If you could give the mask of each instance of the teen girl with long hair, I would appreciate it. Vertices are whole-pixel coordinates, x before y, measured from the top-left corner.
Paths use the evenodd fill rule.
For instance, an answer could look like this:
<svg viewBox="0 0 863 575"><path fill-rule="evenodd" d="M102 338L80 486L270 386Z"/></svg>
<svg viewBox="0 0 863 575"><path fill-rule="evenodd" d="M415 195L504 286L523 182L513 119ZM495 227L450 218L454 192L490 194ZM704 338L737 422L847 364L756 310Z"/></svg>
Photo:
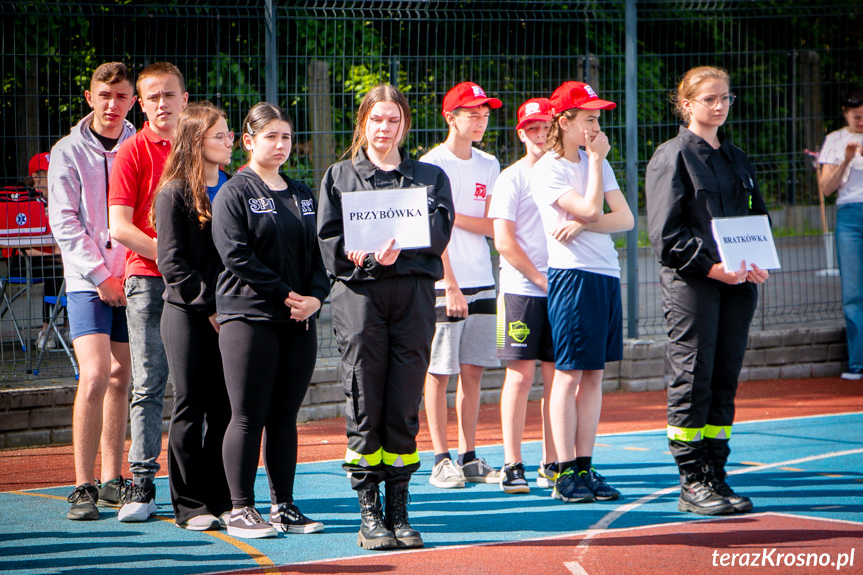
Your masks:
<svg viewBox="0 0 863 575"><path fill-rule="evenodd" d="M408 482L419 466L416 438L419 428L418 412L435 328L435 281L443 278L442 254L450 238L454 215L449 181L441 168L409 159L406 149L401 148L411 126L410 108L403 94L390 85L377 85L365 95L358 109L350 159L330 166L321 184L319 229L318 234L326 267L334 283L332 298L333 325L341 354L340 374L347 394L346 416L348 443L344 466L349 473L353 489L357 491L362 516L357 545L367 549L379 549L423 547L421 535L409 525L407 512ZM428 248L399 250L392 239L377 252L345 251L342 197L357 190L420 188L426 190L431 244ZM385 482L386 506L384 518L379 483Z"/></svg>
<svg viewBox="0 0 863 575"><path fill-rule="evenodd" d="M230 509L230 497L222 460L222 440L231 414L219 352L215 294L216 280L223 267L213 242L211 200L228 178L222 167L230 164L233 135L228 129L225 112L206 101L190 105L182 111L175 132L175 141L166 163L150 213L151 220L158 233L158 268L165 281L164 306L161 319L161 331L174 389L174 401L169 434L168 464L171 499L177 524L191 530L218 529L219 516Z"/></svg>

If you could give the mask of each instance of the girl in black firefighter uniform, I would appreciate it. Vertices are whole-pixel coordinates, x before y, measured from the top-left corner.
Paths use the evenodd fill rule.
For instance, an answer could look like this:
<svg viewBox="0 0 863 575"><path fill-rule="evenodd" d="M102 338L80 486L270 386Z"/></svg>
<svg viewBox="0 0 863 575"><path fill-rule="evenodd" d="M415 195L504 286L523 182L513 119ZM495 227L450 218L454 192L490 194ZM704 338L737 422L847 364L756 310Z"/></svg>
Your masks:
<svg viewBox="0 0 863 575"><path fill-rule="evenodd" d="M751 500L732 491L725 480L734 412L734 401L747 343L749 327L757 305L757 285L767 280L768 272L744 263L732 273L725 272L711 230L711 218L767 214L766 205L755 181L755 172L744 152L731 144L720 130L736 97L730 91L730 78L724 70L704 66L687 71L676 91L676 108L688 126L681 128L678 136L658 147L648 166L645 183L650 241L662 264L660 276L670 344L668 354L673 375L668 388L667 430L670 448L678 466L682 486L678 510L708 515L747 511L753 508Z"/></svg>
<svg viewBox="0 0 863 575"><path fill-rule="evenodd" d="M330 166L321 184L318 238L326 267L333 280L332 305L333 325L341 355L340 373L347 397L346 415L348 446L343 467L349 472L361 509L361 525L357 544L368 550L423 546L420 534L409 525L407 511L408 485L411 475L420 467L416 439L419 427L418 413L435 325L435 281L443 277L442 253L449 242L454 216L449 180L439 167L410 160L399 146L408 134L411 122L410 109L404 96L390 85L378 85L365 95L359 107L350 159ZM391 240L377 253L345 252L341 196L355 191L423 187L427 192L431 244L429 248L399 251ZM385 519L381 507L379 483L385 481L386 497Z"/></svg>
<svg viewBox="0 0 863 575"><path fill-rule="evenodd" d="M248 538L273 537L279 532L310 533L322 530L324 525L303 515L294 503L293 492L298 446L296 419L315 367L317 344L315 316L328 293L329 285L316 238L316 202L310 189L278 172L291 152L292 124L285 111L264 101L252 107L243 123L243 147L250 152L250 163L222 187L213 205L213 240L225 267L218 280L216 293L217 319L221 326L219 340L232 415L223 442L224 463L233 506L227 525L228 535ZM269 522L265 522L255 507L254 484L263 434L264 458L269 481L271 504Z"/></svg>

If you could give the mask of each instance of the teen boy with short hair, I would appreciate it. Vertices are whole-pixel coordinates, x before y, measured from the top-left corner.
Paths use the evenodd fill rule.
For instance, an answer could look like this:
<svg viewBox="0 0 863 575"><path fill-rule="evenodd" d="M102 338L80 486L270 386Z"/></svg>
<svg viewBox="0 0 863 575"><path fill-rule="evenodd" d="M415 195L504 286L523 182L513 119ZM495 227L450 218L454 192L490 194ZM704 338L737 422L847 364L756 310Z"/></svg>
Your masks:
<svg viewBox="0 0 863 575"><path fill-rule="evenodd" d="M525 156L503 171L497 180L488 215L493 220L495 245L500 254L500 291L497 310L497 357L507 361L505 378L501 396L501 416L504 446L505 465L501 471L501 489L507 493L529 493L521 450L529 394L533 384L537 360L541 360L541 370L544 389L542 405L543 437L543 460L540 465L537 485L551 488L556 478L556 458L548 417L549 399L554 371L554 354L547 305L547 284L548 254L540 214L530 190L530 176L533 165L543 156L551 117L551 102L546 98L534 98L522 103L517 112L517 135L525 147ZM561 234L567 233L568 227L555 231Z"/></svg>
<svg viewBox="0 0 863 575"><path fill-rule="evenodd" d="M471 146L481 141L487 127L491 110L503 106L500 100L488 97L476 83L465 82L457 85L446 94L443 104L443 115L449 127L448 139L419 159L443 168L450 180L456 216L450 243L443 255L444 279L436 283L436 330L432 345L431 360L425 384L425 404L435 455L435 464L430 480L431 485L443 488L464 487L465 481L492 483L499 482L499 473L474 453L479 407L480 384L484 368L500 365L494 355L495 293L489 246L485 237L493 237L492 221L487 217L488 205L500 168L496 158ZM459 374L456 409L459 423L459 457L456 465L449 454L446 433L447 413L446 390L450 375Z"/></svg>
<svg viewBox="0 0 863 575"><path fill-rule="evenodd" d="M127 491L118 517L119 521L144 521L156 512L154 476L160 467L157 461L161 448L163 403L168 373L168 367L160 332L164 283L156 265L156 233L149 221L150 207L170 149L174 129L188 98L182 74L172 63L158 62L142 70L137 82L140 105L147 117L144 127L120 147L112 176L108 202L111 233L115 240L128 248L125 269L125 290L133 375L133 396L131 406L131 423L132 441L129 453L133 482Z"/></svg>
<svg viewBox="0 0 863 575"><path fill-rule="evenodd" d="M80 374L73 411L73 446L77 487L67 500L72 504L66 518L74 520L99 519L97 501L118 505L125 486L121 473L128 409L128 387L132 371L124 306L126 302L122 282L126 249L111 239L108 227L107 189L118 145L135 134L134 126L125 119L134 102L134 90L129 71L121 62L101 64L94 72L85 98L92 111L53 147L48 171L49 217L54 237L60 247L64 264L70 334L80 368ZM92 485L96 455L101 439L101 486Z"/></svg>

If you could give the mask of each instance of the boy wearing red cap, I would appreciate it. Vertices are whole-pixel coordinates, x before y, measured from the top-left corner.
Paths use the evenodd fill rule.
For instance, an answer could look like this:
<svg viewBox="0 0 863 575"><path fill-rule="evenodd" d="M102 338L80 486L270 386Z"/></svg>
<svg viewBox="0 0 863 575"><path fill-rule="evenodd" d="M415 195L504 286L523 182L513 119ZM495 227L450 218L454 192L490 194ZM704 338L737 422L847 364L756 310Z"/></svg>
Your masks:
<svg viewBox="0 0 863 575"><path fill-rule="evenodd" d="M425 404L435 455L435 465L430 478L430 484L442 488L464 487L465 482L494 483L499 482L499 473L475 454L475 440L478 417L480 384L484 368L499 365L494 353L495 294L490 252L486 237L493 237L492 222L487 216L489 202L500 168L496 158L471 146L481 140L487 127L491 110L503 106L500 100L488 97L477 83L465 82L457 85L446 94L443 104L443 115L449 127L447 140L419 159L443 168L450 181L455 211L455 224L449 244L443 255L444 278L436 284L436 328L425 386ZM459 463L453 462L449 453L446 434L447 414L446 388L451 375L459 374L456 406L459 423Z"/></svg>
<svg viewBox="0 0 863 575"><path fill-rule="evenodd" d="M495 185L488 216L493 219L495 245L500 254L500 291L497 309L497 358L507 360L506 374L501 395L501 414L504 446L505 464L501 472L501 489L507 493L529 493L521 450L528 398L536 370L536 360L540 360L544 389L542 405L543 435L543 461L540 466L537 482L540 487L551 487L556 476L556 459L548 420L549 397L554 370L554 357L547 308L547 247L539 212L530 192L530 176L532 167L544 155L551 114L551 102L546 98L534 98L523 103L517 113L517 134L525 149L525 156L502 172Z"/></svg>
<svg viewBox="0 0 863 575"><path fill-rule="evenodd" d="M634 224L634 219L606 157L611 147L599 124L600 110L616 108L614 103L600 99L589 85L579 82L565 82L551 96L553 117L545 149L550 151L535 164L531 178L531 191L538 207L546 234L548 253L548 307L554 345L555 369L550 402L551 428L560 468L552 496L565 502L586 502L617 499L621 496L592 466L592 454L601 408L603 371L606 362L622 360L622 314L619 261L610 233L630 230ZM569 221L574 228L560 233L560 225ZM608 204L609 213L603 213L604 202Z"/></svg>

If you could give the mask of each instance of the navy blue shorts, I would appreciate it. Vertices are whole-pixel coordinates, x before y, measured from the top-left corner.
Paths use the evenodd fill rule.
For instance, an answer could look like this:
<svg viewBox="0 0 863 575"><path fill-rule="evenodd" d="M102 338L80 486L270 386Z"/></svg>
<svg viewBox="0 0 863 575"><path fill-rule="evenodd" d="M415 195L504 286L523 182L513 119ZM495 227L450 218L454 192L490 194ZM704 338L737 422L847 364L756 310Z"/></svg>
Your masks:
<svg viewBox="0 0 863 575"><path fill-rule="evenodd" d="M112 307L102 301L96 292L81 291L67 293L67 310L70 327L70 339L73 340L84 335L99 334L108 334L112 342L129 343L125 307Z"/></svg>
<svg viewBox="0 0 863 575"><path fill-rule="evenodd" d="M619 278L575 269L562 269L550 268L548 272L548 306L553 338L556 369L563 371L576 370L603 370L606 362L621 360L623 355L623 337L621 292Z"/></svg>

